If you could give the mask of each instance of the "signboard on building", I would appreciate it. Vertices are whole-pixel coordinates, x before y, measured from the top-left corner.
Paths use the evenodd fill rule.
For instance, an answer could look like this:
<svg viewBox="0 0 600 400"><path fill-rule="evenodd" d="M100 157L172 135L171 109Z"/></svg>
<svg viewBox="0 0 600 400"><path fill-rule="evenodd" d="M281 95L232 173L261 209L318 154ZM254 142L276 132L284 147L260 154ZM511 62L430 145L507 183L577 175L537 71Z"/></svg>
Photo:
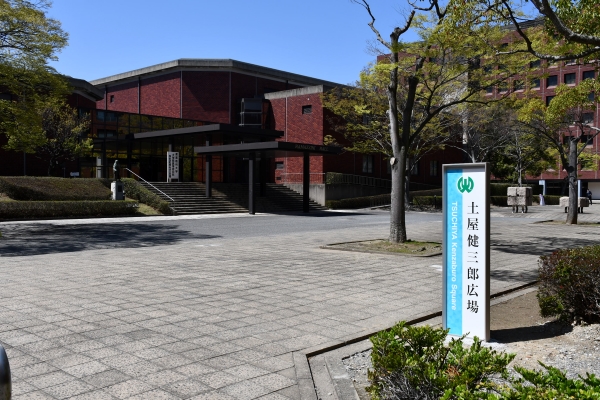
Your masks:
<svg viewBox="0 0 600 400"><path fill-rule="evenodd" d="M179 181L179 152L167 152L167 182L171 182L174 180Z"/></svg>
<svg viewBox="0 0 600 400"><path fill-rule="evenodd" d="M476 336L483 340L489 340L489 304L490 300L489 255L489 172L487 163L477 163L473 164L443 164L443 317L444 328L449 329L449 334L459 336L465 334L469 337Z"/></svg>

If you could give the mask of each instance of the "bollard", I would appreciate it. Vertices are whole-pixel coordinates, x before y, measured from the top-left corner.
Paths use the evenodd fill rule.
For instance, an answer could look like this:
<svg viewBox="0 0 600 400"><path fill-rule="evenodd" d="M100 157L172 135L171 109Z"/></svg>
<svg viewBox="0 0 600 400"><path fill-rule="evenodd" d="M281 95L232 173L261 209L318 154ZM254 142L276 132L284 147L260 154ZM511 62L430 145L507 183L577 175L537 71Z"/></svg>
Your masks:
<svg viewBox="0 0 600 400"><path fill-rule="evenodd" d="M0 400L10 400L12 391L11 376L9 363L7 355L4 347L0 344Z"/></svg>

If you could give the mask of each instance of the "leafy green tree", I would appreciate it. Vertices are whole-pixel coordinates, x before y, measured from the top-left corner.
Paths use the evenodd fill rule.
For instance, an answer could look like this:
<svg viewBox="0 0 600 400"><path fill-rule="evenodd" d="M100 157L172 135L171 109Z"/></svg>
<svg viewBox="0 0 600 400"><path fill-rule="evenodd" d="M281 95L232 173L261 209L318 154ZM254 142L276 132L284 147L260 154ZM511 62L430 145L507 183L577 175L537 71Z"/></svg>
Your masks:
<svg viewBox="0 0 600 400"><path fill-rule="evenodd" d="M541 59L552 60L556 61L590 57L596 55L600 52L600 11L597 0L534 0L522 2L517 2L509 0L477 0L463 3L467 7L487 8L502 15L508 23L512 24L526 44L526 51ZM537 21L537 26L532 26L531 21Z"/></svg>
<svg viewBox="0 0 600 400"><path fill-rule="evenodd" d="M49 177L55 174L57 166L62 162L74 160L76 157L85 155L91 152L93 144L91 139L82 137L89 130L90 122L89 115L79 115L77 111L63 102L52 101L39 111L41 121L42 131L47 140L42 145L37 147L36 152L40 158L46 159L49 163L48 173Z"/></svg>
<svg viewBox="0 0 600 400"><path fill-rule="evenodd" d="M45 139L41 126L41 119L39 111L50 98L63 98L68 92L67 82L46 63L56 59L56 54L67 44L67 34L61 30L60 22L46 17L46 12L51 3L45 0L34 1L20 0L0 0L0 91L4 94L0 100L0 131L9 139L5 148L33 153L36 147L44 143Z"/></svg>
<svg viewBox="0 0 600 400"><path fill-rule="evenodd" d="M353 87L340 88L324 93L322 97L324 106L336 115L332 118L335 130L343 135L346 140L343 144L346 150L365 154L382 153L389 161L393 156L393 148L390 133L390 121L388 115L388 109L386 90L387 81L389 77L388 66L383 64L376 64L370 66L361 72L359 79ZM433 151L442 149L449 138L449 129L455 120L438 115L427 125L422 134L415 138L411 143L408 152L405 174L405 201L408 201L410 172L424 155ZM403 87L398 88L398 97L403 96Z"/></svg>
<svg viewBox="0 0 600 400"><path fill-rule="evenodd" d="M583 156L587 160L594 157L590 155L584 155L588 142L592 141L600 132L590 127L587 123L586 114L591 110L596 110L598 106L597 96L600 95L600 81L588 79L573 87L559 85L556 89L556 95L547 106L540 98L523 99L519 113L519 119L531 134L535 135L557 154L561 167L566 170L569 190L569 208L566 221L567 224L577 224L577 202L579 197L577 180L578 164L579 158Z"/></svg>
<svg viewBox="0 0 600 400"><path fill-rule="evenodd" d="M463 0L450 0L444 7L435 0L428 0L418 3L410 3L411 10L403 27L393 28L387 41L375 26L376 19L367 0L352 0L365 8L371 20L369 24L377 40L389 54L387 61L379 66L387 72L386 91L388 106L389 130L391 147L392 181L389 241L402 242L407 240L405 220L405 195L406 167L412 144L428 131L428 127L445 117L450 115L462 105L467 103L480 104L485 101L480 95L485 87L505 82L525 65L528 57L518 52L524 50L524 43L509 44L505 49L499 44L506 33L499 24L505 20L491 10L482 10L477 7L466 6ZM400 39L410 30L419 34L419 40L407 43ZM499 64L502 68L496 69Z"/></svg>

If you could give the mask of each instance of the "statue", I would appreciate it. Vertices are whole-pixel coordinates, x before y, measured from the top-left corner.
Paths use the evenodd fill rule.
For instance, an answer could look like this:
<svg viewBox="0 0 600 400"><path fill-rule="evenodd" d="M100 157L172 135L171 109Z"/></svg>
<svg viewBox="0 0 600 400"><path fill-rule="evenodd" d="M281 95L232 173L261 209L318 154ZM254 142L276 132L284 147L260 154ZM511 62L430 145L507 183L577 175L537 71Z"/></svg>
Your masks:
<svg viewBox="0 0 600 400"><path fill-rule="evenodd" d="M119 162L118 160L115 160L115 162L113 166L113 170L114 180L116 181L120 181L121 179L120 175Z"/></svg>

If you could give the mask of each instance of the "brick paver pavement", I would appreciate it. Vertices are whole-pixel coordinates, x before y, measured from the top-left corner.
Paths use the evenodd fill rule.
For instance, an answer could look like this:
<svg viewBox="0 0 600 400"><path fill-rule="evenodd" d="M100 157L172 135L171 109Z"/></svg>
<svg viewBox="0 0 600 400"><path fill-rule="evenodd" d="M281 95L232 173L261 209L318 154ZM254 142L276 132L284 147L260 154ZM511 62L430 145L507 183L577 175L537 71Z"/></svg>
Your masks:
<svg viewBox="0 0 600 400"><path fill-rule="evenodd" d="M12 370L14 399L300 399L293 352L357 336L402 319L437 311L441 308L441 257L415 258L318 249L322 244L386 236L386 226L359 225L351 229L289 234L259 238L190 240L176 244L124 249L99 249L62 253L0 258L0 342L7 348ZM591 226L570 227L512 222L510 218L497 219L492 221L492 292L499 292L535 280L537 255L558 247L594 243L599 228ZM441 240L441 221L410 225L409 236L414 239ZM514 216L497 211L496 216Z"/></svg>

